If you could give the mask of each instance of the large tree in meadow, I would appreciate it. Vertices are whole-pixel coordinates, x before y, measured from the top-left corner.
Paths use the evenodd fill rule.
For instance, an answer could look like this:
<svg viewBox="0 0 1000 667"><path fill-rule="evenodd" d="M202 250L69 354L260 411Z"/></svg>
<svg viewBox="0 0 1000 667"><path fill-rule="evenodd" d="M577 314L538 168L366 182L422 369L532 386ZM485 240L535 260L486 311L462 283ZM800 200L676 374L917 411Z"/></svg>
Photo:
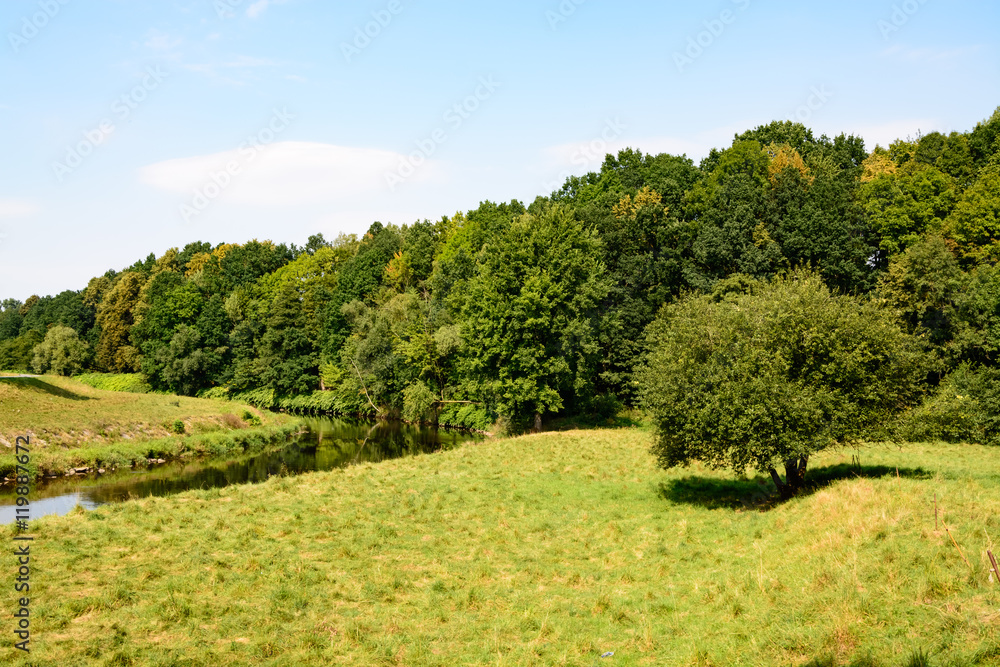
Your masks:
<svg viewBox="0 0 1000 667"><path fill-rule="evenodd" d="M645 367L638 374L644 405L654 419L657 431L653 451L660 466L666 468L701 461L715 468L727 467L741 473L749 468L770 474L784 498L802 486L809 455L835 445L856 442L873 435L878 436L897 413L917 401L926 368L920 341L901 329L893 312L869 300L832 294L817 275L799 272L767 283L743 282L748 291L719 289L714 295L692 297L666 307L650 331L651 352ZM786 475L783 481L775 468L784 465Z"/></svg>

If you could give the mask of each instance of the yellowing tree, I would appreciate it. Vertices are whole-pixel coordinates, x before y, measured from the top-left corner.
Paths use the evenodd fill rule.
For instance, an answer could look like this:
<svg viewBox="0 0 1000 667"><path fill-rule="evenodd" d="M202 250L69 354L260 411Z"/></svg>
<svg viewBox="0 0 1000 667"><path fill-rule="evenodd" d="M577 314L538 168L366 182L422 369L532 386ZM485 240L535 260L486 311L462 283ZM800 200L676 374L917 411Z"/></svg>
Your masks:
<svg viewBox="0 0 1000 667"><path fill-rule="evenodd" d="M763 148L770 160L768 168L769 179L773 187L776 183L777 176L786 169L792 168L798 171L806 182L811 184L814 180L802 157L798 151L786 144L780 145L770 144Z"/></svg>
<svg viewBox="0 0 1000 667"><path fill-rule="evenodd" d="M134 311L139 301L141 291L146 281L141 273L134 271L127 271L120 275L113 287L105 294L97 309L96 321L101 331L96 353L97 364L103 369L113 372L132 372L138 370L140 360L138 351L130 343L129 333L134 321Z"/></svg>

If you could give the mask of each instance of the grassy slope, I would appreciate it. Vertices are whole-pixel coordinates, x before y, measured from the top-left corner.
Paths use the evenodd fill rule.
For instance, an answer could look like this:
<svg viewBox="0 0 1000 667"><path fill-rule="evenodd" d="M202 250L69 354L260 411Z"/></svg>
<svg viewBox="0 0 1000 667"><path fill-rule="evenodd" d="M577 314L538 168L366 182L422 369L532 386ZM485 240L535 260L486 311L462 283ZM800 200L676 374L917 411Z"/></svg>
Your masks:
<svg viewBox="0 0 1000 667"><path fill-rule="evenodd" d="M13 444L18 436L29 435L34 465L48 472L61 471L69 465L86 465L95 460L124 462L144 455L145 443L152 443L151 451L163 455L205 448L200 441L189 447L197 438L179 438L168 429L175 421L182 421L187 434L227 434L246 425L239 418L246 409L259 416L263 422L256 439L265 439L282 427L290 428L294 420L286 416L263 412L242 404L168 395L122 393L100 390L68 378L46 376L38 378L0 378L0 467L6 469L12 462ZM249 431L241 435L244 440L252 435Z"/></svg>
<svg viewBox="0 0 1000 667"><path fill-rule="evenodd" d="M491 442L438 454L238 487L137 501L35 522L32 569L33 665L330 665L595 664L600 652L615 651L605 665L798 665L820 657L832 664L905 665L917 648L930 652L932 665L1000 665L1000 586L989 582L984 552L1000 534L1000 450L973 446L914 446L865 450L862 478L847 472L850 453L818 456L819 478L843 478L783 505L742 509L762 487L701 469L665 472L653 470L646 433L632 430L544 434ZM933 495L974 569L970 571L947 536L934 528ZM17 663L10 632L0 633L0 662ZM3 609L13 609L12 587L4 586Z"/></svg>
<svg viewBox="0 0 1000 667"><path fill-rule="evenodd" d="M225 412L239 414L248 407L224 402L168 395L120 393L100 390L68 378L53 376L45 376L38 378L14 378L0 379L0 438L12 443L17 436L31 433L38 446L72 446L87 442L91 444L123 439L165 437L170 434L166 427L177 419L184 421L188 431L221 427L221 415Z"/></svg>

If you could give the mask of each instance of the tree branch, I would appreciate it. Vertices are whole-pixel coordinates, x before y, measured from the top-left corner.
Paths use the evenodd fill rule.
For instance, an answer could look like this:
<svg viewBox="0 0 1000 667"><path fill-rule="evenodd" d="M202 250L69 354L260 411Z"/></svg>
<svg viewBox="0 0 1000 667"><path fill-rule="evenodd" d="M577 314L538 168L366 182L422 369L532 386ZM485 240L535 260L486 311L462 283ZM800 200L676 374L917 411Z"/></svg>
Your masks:
<svg viewBox="0 0 1000 667"><path fill-rule="evenodd" d="M351 360L352 365L356 372L362 385L363 391L367 399L370 404L375 410L377 415L381 413L380 409L373 403L369 395L366 387L362 377L359 370L353 360Z"/></svg>

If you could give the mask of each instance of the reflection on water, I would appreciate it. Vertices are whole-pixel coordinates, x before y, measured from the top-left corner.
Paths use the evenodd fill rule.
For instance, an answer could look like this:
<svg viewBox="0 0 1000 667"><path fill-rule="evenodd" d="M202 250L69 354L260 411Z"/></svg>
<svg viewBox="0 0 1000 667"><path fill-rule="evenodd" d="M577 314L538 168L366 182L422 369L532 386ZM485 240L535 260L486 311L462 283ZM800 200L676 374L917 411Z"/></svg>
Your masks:
<svg viewBox="0 0 1000 667"><path fill-rule="evenodd" d="M261 482L274 475L292 475L319 470L327 470L359 462L374 462L449 448L479 437L465 433L416 427L392 422L370 422L335 419L311 419L306 421L309 431L295 442L279 450L237 458L174 462L146 469L129 469L107 474L39 482L30 492L30 518L35 519L48 514L66 514L77 505L90 509L102 504L150 496L162 496L192 489L206 489L237 484ZM14 489L12 485L0 486L0 524L10 524L15 520Z"/></svg>

